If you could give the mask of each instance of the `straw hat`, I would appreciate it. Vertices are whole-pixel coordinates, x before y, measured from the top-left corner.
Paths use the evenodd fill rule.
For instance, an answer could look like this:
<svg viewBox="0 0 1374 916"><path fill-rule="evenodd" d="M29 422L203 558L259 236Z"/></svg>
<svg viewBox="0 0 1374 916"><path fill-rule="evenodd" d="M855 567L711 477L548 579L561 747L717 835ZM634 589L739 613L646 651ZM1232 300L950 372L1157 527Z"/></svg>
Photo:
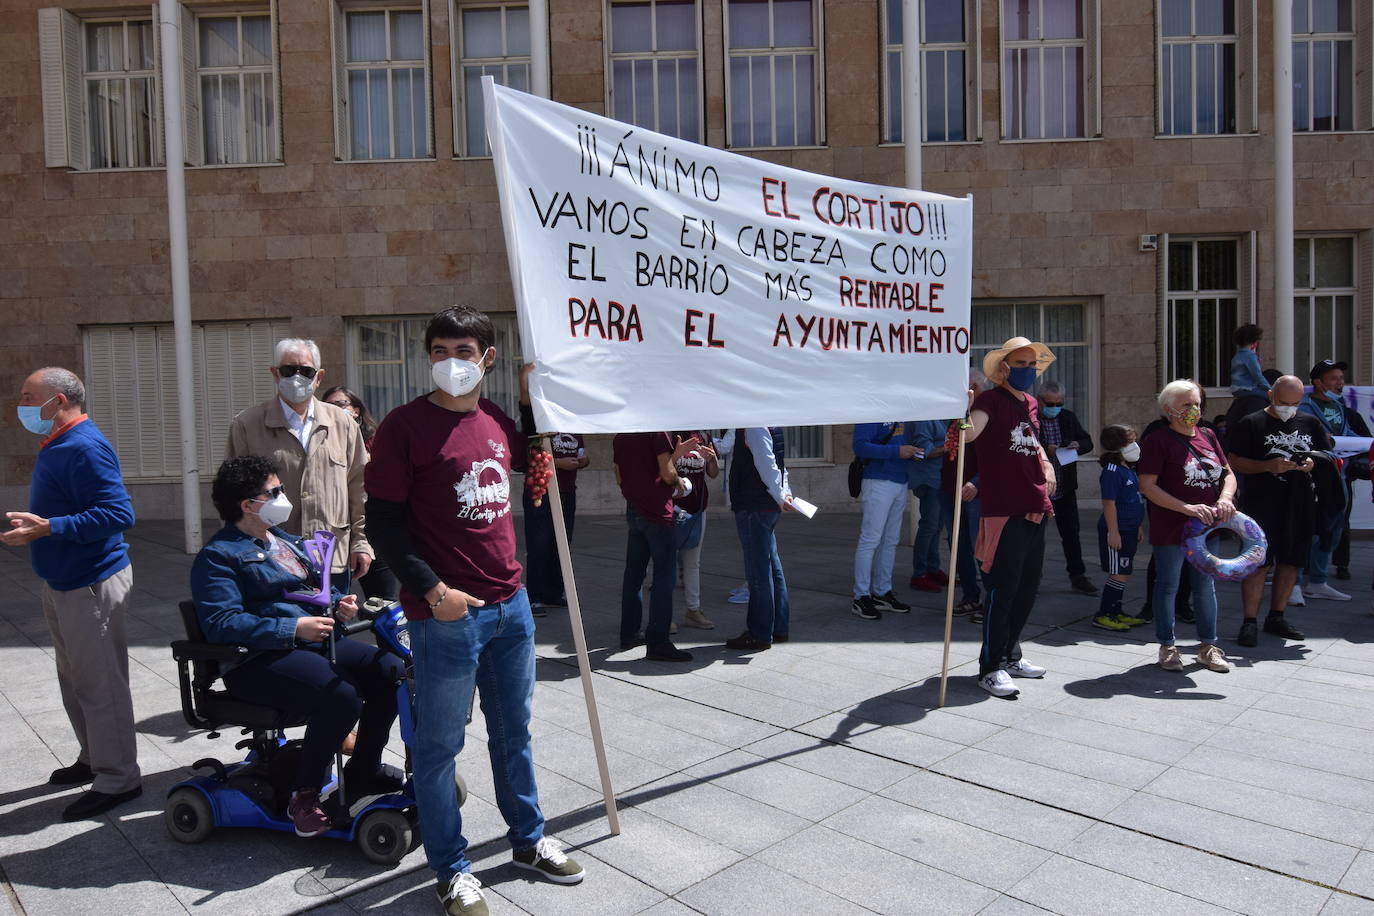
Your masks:
<svg viewBox="0 0 1374 916"><path fill-rule="evenodd" d="M983 361L983 371L990 381L1000 384L1007 376L1002 363L1011 352L1028 347L1035 351L1037 375L1041 374L1056 358L1046 345L1040 342L1034 342L1024 337L1018 336L1009 339L999 348L986 354Z"/></svg>

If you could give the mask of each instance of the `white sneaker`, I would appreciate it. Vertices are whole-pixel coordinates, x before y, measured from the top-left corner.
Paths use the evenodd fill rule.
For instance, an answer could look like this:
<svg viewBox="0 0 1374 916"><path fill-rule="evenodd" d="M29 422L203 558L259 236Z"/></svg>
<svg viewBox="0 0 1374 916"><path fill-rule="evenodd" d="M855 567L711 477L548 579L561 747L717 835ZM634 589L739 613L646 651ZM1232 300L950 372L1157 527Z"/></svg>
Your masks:
<svg viewBox="0 0 1374 916"><path fill-rule="evenodd" d="M1306 597L1339 601L1347 601L1351 600L1351 595L1342 592L1332 587L1326 583L1313 586L1303 589L1303 593Z"/></svg>
<svg viewBox="0 0 1374 916"><path fill-rule="evenodd" d="M1001 698L1015 698L1019 693L1019 689L1014 686L1008 673L1001 668L979 678L979 686L992 695Z"/></svg>
<svg viewBox="0 0 1374 916"><path fill-rule="evenodd" d="M1168 671L1182 671L1184 667L1181 656L1177 648L1173 644L1168 646L1160 646L1158 654L1158 666L1162 669Z"/></svg>
<svg viewBox="0 0 1374 916"><path fill-rule="evenodd" d="M1009 661L1004 663L1002 667L1012 678L1042 678L1045 674L1047 669L1029 662L1023 659L1013 662Z"/></svg>
<svg viewBox="0 0 1374 916"><path fill-rule="evenodd" d="M1299 584L1295 584L1290 594L1288 602L1288 606L1305 606L1306 602L1302 588Z"/></svg>
<svg viewBox="0 0 1374 916"><path fill-rule="evenodd" d="M1218 646L1210 644L1199 645L1197 656L1197 663L1215 672L1224 673L1232 670L1232 666L1226 658L1223 651Z"/></svg>
<svg viewBox="0 0 1374 916"><path fill-rule="evenodd" d="M730 592L727 599L728 603L737 604L748 604L749 600L749 589L747 585L741 585Z"/></svg>

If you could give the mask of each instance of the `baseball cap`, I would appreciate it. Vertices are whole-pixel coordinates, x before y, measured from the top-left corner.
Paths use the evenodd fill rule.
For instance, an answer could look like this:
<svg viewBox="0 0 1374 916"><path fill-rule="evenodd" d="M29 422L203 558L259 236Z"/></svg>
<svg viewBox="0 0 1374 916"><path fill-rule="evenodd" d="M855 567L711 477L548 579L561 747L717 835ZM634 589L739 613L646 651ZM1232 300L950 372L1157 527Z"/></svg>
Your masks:
<svg viewBox="0 0 1374 916"><path fill-rule="evenodd" d="M1343 372L1348 371L1348 364L1344 362L1340 362L1329 359L1325 359L1316 363L1312 368L1309 374L1309 379L1316 379L1322 377L1328 372L1339 369Z"/></svg>

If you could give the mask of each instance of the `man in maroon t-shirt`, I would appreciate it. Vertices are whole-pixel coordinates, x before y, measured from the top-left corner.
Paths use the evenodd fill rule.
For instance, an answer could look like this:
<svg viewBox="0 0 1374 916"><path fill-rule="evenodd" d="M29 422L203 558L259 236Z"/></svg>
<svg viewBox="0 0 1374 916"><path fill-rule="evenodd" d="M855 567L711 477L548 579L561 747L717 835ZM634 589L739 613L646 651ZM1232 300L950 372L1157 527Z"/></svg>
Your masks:
<svg viewBox="0 0 1374 916"><path fill-rule="evenodd" d="M667 432L618 434L613 441L613 458L617 482L626 501L627 541L626 563L622 585L620 640L622 650L645 644L647 659L663 661L690 661L692 653L676 648L669 639L672 620L672 594L676 579L676 543L674 533L673 498L690 493L690 484L676 473L675 461L697 445L695 438L674 444ZM644 614L640 592L651 559L653 571L648 622L641 637L639 629Z"/></svg>
<svg viewBox="0 0 1374 916"><path fill-rule="evenodd" d="M454 758L461 752L474 686L479 686L498 805L508 825L514 863L564 885L581 881L584 871L545 835L532 761L529 726L534 682L534 630L528 598L520 583L511 501L512 470L524 468L526 442L499 407L480 396L483 371L495 362L494 328L487 315L465 306L441 311L429 322L425 342L436 390L393 410L379 427L365 472L368 523L378 549L403 585L399 598L406 613L415 672L414 784L427 858L438 879L437 894L449 914L485 911L479 881L471 874L454 787Z"/></svg>
<svg viewBox="0 0 1374 916"><path fill-rule="evenodd" d="M1036 399L1030 394L1040 373L1056 358L1045 345L1016 336L985 356L983 370L995 387L978 395L970 388L972 428L965 438L974 445L980 477L982 510L976 548L977 559L988 574L989 595L984 617L979 683L991 695L1010 699L1019 695L1010 678L1042 678L1046 670L1023 659L1019 639L1037 595L1043 561L1046 519L1052 514L1051 496L1055 482L1054 471L1040 443Z"/></svg>

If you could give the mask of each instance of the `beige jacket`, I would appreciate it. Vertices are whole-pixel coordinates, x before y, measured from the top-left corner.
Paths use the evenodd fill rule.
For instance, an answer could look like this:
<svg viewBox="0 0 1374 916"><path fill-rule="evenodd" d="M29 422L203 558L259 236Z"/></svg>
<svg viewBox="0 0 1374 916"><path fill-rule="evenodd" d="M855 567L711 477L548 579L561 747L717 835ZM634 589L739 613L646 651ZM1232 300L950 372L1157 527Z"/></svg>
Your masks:
<svg viewBox="0 0 1374 916"><path fill-rule="evenodd" d="M267 457L279 467L279 477L294 508L290 517L281 527L289 533L308 535L325 528L333 532L338 538L334 554L333 572L343 571L352 552L374 555L365 535L364 510L364 470L367 454L359 425L346 410L316 399L314 406L316 421L310 436L308 454L286 423L280 398L274 395L268 402L244 410L232 422L225 458L252 455Z"/></svg>

